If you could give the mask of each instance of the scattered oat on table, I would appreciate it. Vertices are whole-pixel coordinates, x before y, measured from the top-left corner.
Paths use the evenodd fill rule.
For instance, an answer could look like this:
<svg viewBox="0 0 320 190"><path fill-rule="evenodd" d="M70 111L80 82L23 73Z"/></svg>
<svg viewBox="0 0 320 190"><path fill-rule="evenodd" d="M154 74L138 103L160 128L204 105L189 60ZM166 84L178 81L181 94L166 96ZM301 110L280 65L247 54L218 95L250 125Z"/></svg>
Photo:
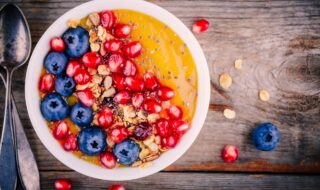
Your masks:
<svg viewBox="0 0 320 190"><path fill-rule="evenodd" d="M224 73L220 75L220 80L219 78L220 85L223 89L227 90L231 85L232 83L232 79L229 74L225 73Z"/></svg>
<svg viewBox="0 0 320 190"><path fill-rule="evenodd" d="M241 59L236 59L234 63L234 67L239 70L243 69L242 68L243 60Z"/></svg>
<svg viewBox="0 0 320 190"><path fill-rule="evenodd" d="M234 119L236 115L236 112L233 110L226 108L228 109L224 109L223 114L226 118L230 119Z"/></svg>
<svg viewBox="0 0 320 190"><path fill-rule="evenodd" d="M270 98L270 97L269 93L265 90L260 90L259 94L260 100L264 101L268 101Z"/></svg>

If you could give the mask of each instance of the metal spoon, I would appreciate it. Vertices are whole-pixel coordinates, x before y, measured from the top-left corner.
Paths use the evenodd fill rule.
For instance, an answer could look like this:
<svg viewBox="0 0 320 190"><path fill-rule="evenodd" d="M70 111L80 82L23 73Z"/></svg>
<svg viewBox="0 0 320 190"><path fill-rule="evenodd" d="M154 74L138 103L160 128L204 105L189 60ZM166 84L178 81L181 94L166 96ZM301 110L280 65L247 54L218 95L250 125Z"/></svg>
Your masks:
<svg viewBox="0 0 320 190"><path fill-rule="evenodd" d="M16 6L12 4L7 4L1 9L0 16L0 44L4 44L0 46L0 65L6 72L6 94L2 140L0 146L0 189L10 190L14 190L16 187L17 175L16 171L17 171L15 151L16 133L15 127L13 126L12 115L11 92L11 85L12 75L15 70L26 62L31 52L31 37L28 25L20 9Z"/></svg>

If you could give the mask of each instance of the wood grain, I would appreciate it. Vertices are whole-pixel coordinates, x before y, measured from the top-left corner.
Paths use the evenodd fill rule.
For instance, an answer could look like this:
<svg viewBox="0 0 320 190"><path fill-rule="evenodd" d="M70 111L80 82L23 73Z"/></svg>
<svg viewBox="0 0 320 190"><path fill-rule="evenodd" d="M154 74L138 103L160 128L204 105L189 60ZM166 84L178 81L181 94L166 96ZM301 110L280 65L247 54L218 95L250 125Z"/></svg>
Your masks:
<svg viewBox="0 0 320 190"><path fill-rule="evenodd" d="M176 178L184 182L186 176L193 176L186 179L194 179L194 186L173 186L172 189L178 188L203 189L213 187L222 188L218 179L224 180L227 189L236 183L225 181L237 178L232 175L200 173L193 172L231 171L236 172L305 173L320 173L320 22L320 1L249 1L235 0L231 1L191 0L156 0L152 2L167 9L179 18L190 28L195 19L204 17L210 21L210 29L205 33L196 35L205 53L210 71L212 88L210 109L204 126L197 140L185 155L164 171L171 171L162 173L132 183L128 183L129 187L145 188L144 183L156 184L156 188L172 188L168 185ZM73 176L85 189L91 187L101 188L105 187L104 182L83 177L71 171L50 154L38 139L29 121L25 105L24 94L24 81L26 66L14 73L15 79L13 89L19 111L32 147L36 155L44 182L44 187L48 187L56 175L67 176ZM61 0L27 0L21 1L15 0L25 13L31 27L33 46L53 21L70 9L84 2L80 0L65 1ZM267 121L274 122L279 128L283 137L278 148L270 152L262 152L255 149L250 139L251 132L258 123ZM316 185L315 177L299 176L267 175L261 186L252 175L236 175L246 181L255 185L246 187L243 181L244 189L254 189L255 187L268 188L267 183L274 180L281 184L288 185L297 183L297 187L308 185ZM235 144L239 149L241 158L234 164L224 164L220 157L220 150L226 144ZM233 79L233 84L228 91L220 89L218 81L219 75L224 72L229 73ZM228 120L223 117L222 112L226 108L233 108L237 114L235 120ZM270 101L264 103L258 99L258 93L260 89L266 89L271 95ZM236 70L233 65L236 58L243 58L243 70ZM1 86L0 93L4 94L3 86ZM179 173L187 170L192 173ZM156 180L159 176L163 183ZM4 104L0 105L1 112ZM0 96L2 103L4 97Z"/></svg>

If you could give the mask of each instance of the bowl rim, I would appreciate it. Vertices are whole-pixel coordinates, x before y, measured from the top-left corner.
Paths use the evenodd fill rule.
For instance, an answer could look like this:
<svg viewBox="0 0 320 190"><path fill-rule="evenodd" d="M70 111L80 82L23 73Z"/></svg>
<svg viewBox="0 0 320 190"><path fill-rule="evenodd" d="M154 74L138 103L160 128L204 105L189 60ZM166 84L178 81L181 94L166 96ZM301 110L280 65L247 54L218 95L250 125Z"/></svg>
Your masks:
<svg viewBox="0 0 320 190"><path fill-rule="evenodd" d="M102 1L98 0L94 0L80 5L70 10L57 19L45 32L40 39L34 49L28 65L25 86L25 95L28 114L36 134L47 149L52 154L62 163L72 169L84 175L95 178L105 180L115 181L136 179L148 176L160 171L170 165L182 156L190 147L198 135L204 123L208 111L210 96L210 81L209 72L205 56L197 40L188 28L175 16L166 10L152 3L141 0L120 0L106 0ZM153 17L164 23L179 35L182 40L187 44L196 65L198 80L198 93L196 109L192 122L192 126L175 148L166 152L153 162L151 166L146 168L116 168L111 170L95 165L76 157L70 153L63 150L58 141L55 140L47 127L45 120L42 116L40 110L40 100L38 96L38 82L44 58L49 50L49 40L54 36L61 35L67 28L67 20L74 18L81 18L88 15L91 12L101 11L106 9L110 10L117 9L126 9L138 11Z"/></svg>

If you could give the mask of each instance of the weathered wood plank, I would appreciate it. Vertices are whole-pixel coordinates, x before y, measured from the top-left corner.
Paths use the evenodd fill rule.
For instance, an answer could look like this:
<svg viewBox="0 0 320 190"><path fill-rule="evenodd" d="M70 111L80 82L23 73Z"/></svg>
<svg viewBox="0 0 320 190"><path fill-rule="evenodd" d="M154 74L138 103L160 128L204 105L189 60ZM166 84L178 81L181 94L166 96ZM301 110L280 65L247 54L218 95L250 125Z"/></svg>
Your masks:
<svg viewBox="0 0 320 190"><path fill-rule="evenodd" d="M178 161L165 170L170 171L232 171L255 172L277 172L320 173L320 165L320 101L320 4L316 1L234 1L230 2L218 1L151 1L169 10L181 19L189 28L195 19L202 17L209 18L212 27L205 33L196 36L203 48L206 55L210 70L212 86L211 109L208 114L205 125L198 139L189 151ZM30 24L34 46L48 26L62 14L71 8L86 1L36 1L17 1L26 15ZM38 139L29 122L25 106L24 95L24 80L26 65L15 74L14 91L21 116L41 170L70 170L54 158L44 147ZM270 121L278 125L282 135L282 140L280 146L272 152L261 152L256 150L250 142L250 133L256 124L264 121ZM220 149L227 143L238 145L240 152L239 161L235 164L224 164L220 158ZM233 77L234 83L228 91L222 91L218 85L218 76L223 72L227 72ZM226 107L230 107L236 110L237 116L235 120L226 120L222 114L222 110ZM262 102L257 98L258 90L264 88L270 92L271 98L269 102ZM236 58L244 58L243 70L238 71L233 68L233 63ZM4 94L3 86L0 87L0 94ZM3 102L3 95L0 99Z"/></svg>
<svg viewBox="0 0 320 190"><path fill-rule="evenodd" d="M120 182L125 185L127 189L137 189L141 190L160 189L176 189L187 190L195 189L193 190L226 189L224 190L233 189L294 189L318 189L320 183L318 179L320 176L312 176L280 175L262 175L240 174L220 174L198 173L181 173L179 172L175 173L161 172L143 179L128 181L130 182ZM52 186L57 177L66 177L72 180L74 189L106 189L109 185L115 183L99 180L95 180L91 178L88 178L75 172L41 172L41 185L42 189L53 189Z"/></svg>

